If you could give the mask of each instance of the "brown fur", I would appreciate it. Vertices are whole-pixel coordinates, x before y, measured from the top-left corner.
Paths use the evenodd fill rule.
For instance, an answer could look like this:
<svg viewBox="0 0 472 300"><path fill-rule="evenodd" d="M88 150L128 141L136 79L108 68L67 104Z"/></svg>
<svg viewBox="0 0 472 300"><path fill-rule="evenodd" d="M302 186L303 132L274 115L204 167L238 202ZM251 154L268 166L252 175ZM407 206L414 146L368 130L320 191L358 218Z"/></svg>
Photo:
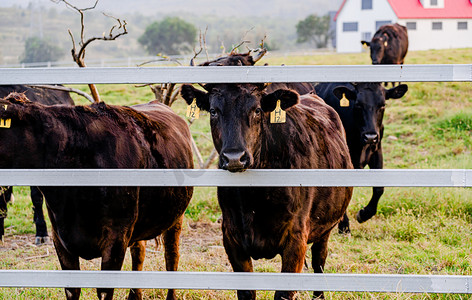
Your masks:
<svg viewBox="0 0 472 300"><path fill-rule="evenodd" d="M408 35L406 27L399 24L389 24L380 27L374 35L370 43L365 41L360 41L370 47L370 52L373 65L374 64L403 64L408 50Z"/></svg>
<svg viewBox="0 0 472 300"><path fill-rule="evenodd" d="M13 94L0 102L0 118L11 118L11 129L0 128L0 168L121 168L125 169L194 168L190 142L190 134L186 122L162 104L152 103L128 107L115 106L102 103L85 106L47 106L26 101L23 94ZM86 259L102 257L102 270L120 270L127 247L131 247L133 270L141 270L144 258L144 241L163 234L165 243L166 269L176 271L178 262L178 246L182 217L192 195L193 188L189 187L40 187L46 199L52 227L54 244L63 270L79 270L79 257ZM112 299L113 289L97 289L99 298ZM66 288L67 299L78 299L81 289ZM133 288L128 299L141 299L141 291ZM175 293L170 289L167 299L175 299Z"/></svg>
<svg viewBox="0 0 472 300"><path fill-rule="evenodd" d="M23 93L29 100L47 105L56 105L60 104L67 105L74 105L74 102L68 92L50 89L46 89L26 86L24 85L0 85L0 98L4 98L13 92L19 93ZM37 187L30 187L31 193L30 193L33 206L34 215L33 217L36 229L36 244L40 244L49 241L48 231L43 212L43 196ZM0 226L0 239L2 239L4 232L4 218L6 217L8 208L7 204L11 199L13 191L13 187L6 187L6 192L0 196L0 213Z"/></svg>
<svg viewBox="0 0 472 300"><path fill-rule="evenodd" d="M197 98L197 105L210 111L213 140L220 157L219 167L234 172L241 172L247 169L352 169L342 124L337 113L320 98L312 94L300 96L293 90L282 89L269 93L256 84L214 84L206 93L196 89L189 85L183 85L181 92L183 97L188 103ZM224 246L230 262L235 272L253 272L252 259L272 258L278 254L282 257L282 272L301 272L304 264L307 244L312 243L312 265L315 272L322 272L327 254L327 244L330 233L343 216L352 195L352 187L219 187L218 192L218 199L222 212L223 221L222 225ZM270 110L274 108L277 100L281 100L281 107L286 109L286 123L280 124L269 123ZM277 291L274 299L294 299L296 293L292 291ZM255 299L255 291L238 291L238 299ZM323 292L314 292L315 296L323 296Z"/></svg>

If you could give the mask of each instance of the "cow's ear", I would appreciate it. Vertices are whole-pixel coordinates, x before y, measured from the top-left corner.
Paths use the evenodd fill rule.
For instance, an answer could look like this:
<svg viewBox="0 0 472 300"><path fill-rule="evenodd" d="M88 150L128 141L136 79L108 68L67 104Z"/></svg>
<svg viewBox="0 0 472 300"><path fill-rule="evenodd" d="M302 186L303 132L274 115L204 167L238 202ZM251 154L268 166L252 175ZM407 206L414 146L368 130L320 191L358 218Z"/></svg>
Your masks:
<svg viewBox="0 0 472 300"><path fill-rule="evenodd" d="M190 105L193 101L195 99L198 107L203 110L208 111L209 109L209 100L208 93L204 91L199 90L189 84L183 84L180 92L183 99Z"/></svg>
<svg viewBox="0 0 472 300"><path fill-rule="evenodd" d="M344 97L351 101L353 101L357 99L357 93L353 90L346 86L338 86L333 90L333 94L340 100Z"/></svg>
<svg viewBox="0 0 472 300"><path fill-rule="evenodd" d="M364 41L365 40L361 41L361 44L366 47L370 47L370 42Z"/></svg>
<svg viewBox="0 0 472 300"><path fill-rule="evenodd" d="M405 84L401 84L397 86L390 89L386 90L386 94L385 98L388 99L398 99L404 96L404 95L408 90L408 86Z"/></svg>
<svg viewBox="0 0 472 300"><path fill-rule="evenodd" d="M285 89L280 89L268 94L264 95L261 100L261 107L263 111L268 112L273 111L276 107L277 101L279 100L281 101L280 106L283 110L285 110L299 103L299 94L293 90Z"/></svg>

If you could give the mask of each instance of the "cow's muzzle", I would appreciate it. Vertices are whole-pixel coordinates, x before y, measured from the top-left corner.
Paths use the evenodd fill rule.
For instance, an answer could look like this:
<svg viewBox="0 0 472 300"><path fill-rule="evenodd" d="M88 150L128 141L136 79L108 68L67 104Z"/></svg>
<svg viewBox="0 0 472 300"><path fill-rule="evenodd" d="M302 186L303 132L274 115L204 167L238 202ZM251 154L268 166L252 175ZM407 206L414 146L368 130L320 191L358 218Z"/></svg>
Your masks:
<svg viewBox="0 0 472 300"><path fill-rule="evenodd" d="M242 151L240 152L225 152L221 153L219 165L221 169L227 170L231 172L242 172L244 171L249 167L250 163L250 158L246 151Z"/></svg>
<svg viewBox="0 0 472 300"><path fill-rule="evenodd" d="M362 135L364 136L362 137L363 141L364 144L368 144L370 145L375 144L379 142L379 137L377 133L367 133Z"/></svg>

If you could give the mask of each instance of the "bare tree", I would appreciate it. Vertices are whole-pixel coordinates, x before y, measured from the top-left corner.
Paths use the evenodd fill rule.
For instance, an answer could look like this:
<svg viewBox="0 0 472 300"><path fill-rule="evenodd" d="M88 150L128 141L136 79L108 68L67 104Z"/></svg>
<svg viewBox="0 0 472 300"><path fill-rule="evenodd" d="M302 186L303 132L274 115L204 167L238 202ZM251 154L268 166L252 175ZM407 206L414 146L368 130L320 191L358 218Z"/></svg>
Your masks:
<svg viewBox="0 0 472 300"><path fill-rule="evenodd" d="M139 87L149 86L151 89L157 101L166 105L171 106L176 101L181 89L181 85L177 85L173 83L168 83L164 84L148 84L136 86ZM194 139L192 137L191 142L192 149L199 167L203 169L209 168L211 164L217 157L217 153L215 149L212 150L208 158L205 161ZM194 65L194 61L199 54L204 50L209 61L209 57L206 45L206 35L208 27L203 34L200 29L199 38L199 49L193 48L194 56L189 64ZM142 66L146 64L158 61L173 61L181 65L177 60L171 59L159 53L158 59L152 60L139 64L138 66ZM188 119L189 127L191 127L195 119ZM208 138L206 134L201 133L206 137Z"/></svg>
<svg viewBox="0 0 472 300"><path fill-rule="evenodd" d="M127 34L126 21L111 16L104 13L105 16L115 19L118 24L113 26L109 31L108 35L104 34L100 37L93 37L85 40L85 31L84 12L90 10L94 9L100 0L96 0L94 5L90 7L84 8L79 8L73 5L69 2L65 0L50 0L56 4L63 2L68 7L76 11L80 14L81 22L80 40L78 44L80 48L77 50L75 39L70 29L68 31L72 41L72 48L71 52L73 59L79 67L86 67L85 60L85 51L87 46L92 42L97 40L110 41L114 40L123 35ZM98 90L94 84L88 84L93 98L95 102L100 102L100 98ZM114 32L115 28L118 32Z"/></svg>
<svg viewBox="0 0 472 300"><path fill-rule="evenodd" d="M91 96L84 92L78 89L67 87L60 85L29 85L29 87L36 88L48 89L64 91L68 92L72 92L84 97L85 98L91 102L92 102L93 104L94 100Z"/></svg>

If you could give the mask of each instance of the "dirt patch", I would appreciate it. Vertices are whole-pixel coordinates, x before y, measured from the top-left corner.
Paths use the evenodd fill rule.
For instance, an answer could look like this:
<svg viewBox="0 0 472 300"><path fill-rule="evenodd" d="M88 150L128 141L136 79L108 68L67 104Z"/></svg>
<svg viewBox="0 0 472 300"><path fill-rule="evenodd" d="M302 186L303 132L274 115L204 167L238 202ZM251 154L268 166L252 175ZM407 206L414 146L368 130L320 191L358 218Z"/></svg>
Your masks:
<svg viewBox="0 0 472 300"><path fill-rule="evenodd" d="M181 235L181 250L191 250L196 248L215 247L222 246L222 241L221 224L215 223L193 222L188 222Z"/></svg>
<svg viewBox="0 0 472 300"><path fill-rule="evenodd" d="M32 234L26 234L24 235L10 235L4 236L4 239L3 244L0 240L0 252L15 250L21 248L39 247L35 245L35 236Z"/></svg>
<svg viewBox="0 0 472 300"><path fill-rule="evenodd" d="M189 256L193 256L197 254L205 256L211 252L215 251L219 252L222 260L226 259L222 243L221 224L217 223L186 221L184 225L181 236L180 243L180 253L182 258ZM39 246L35 244L35 234L11 235L4 236L4 243L0 242L0 253L11 252L17 259L24 260L29 260L40 259L51 255L56 256L52 242L47 243ZM157 246L154 240L147 241L147 256L154 254L160 256L164 252L163 247ZM206 256L203 260L209 259Z"/></svg>

